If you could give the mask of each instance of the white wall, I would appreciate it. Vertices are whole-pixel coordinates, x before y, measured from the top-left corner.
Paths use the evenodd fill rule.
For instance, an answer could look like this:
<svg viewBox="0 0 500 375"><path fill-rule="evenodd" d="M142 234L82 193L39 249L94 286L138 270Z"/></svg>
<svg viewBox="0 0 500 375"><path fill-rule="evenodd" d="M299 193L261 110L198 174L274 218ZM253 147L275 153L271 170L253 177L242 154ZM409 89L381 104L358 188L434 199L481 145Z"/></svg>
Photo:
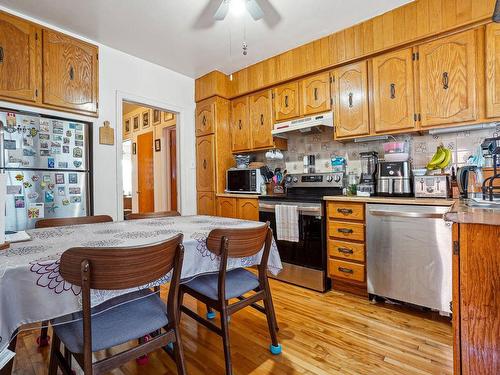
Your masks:
<svg viewBox="0 0 500 375"><path fill-rule="evenodd" d="M93 151L94 185L94 214L109 214L116 219L120 218L121 182L120 170L121 146L121 129L122 117L121 98L137 101L141 103L168 109L179 113L177 132L179 151L179 174L180 186L179 193L181 197L180 208L182 214L192 214L196 213L194 117L195 104L194 97L194 79L180 74L109 47L100 44L32 18L23 15L0 6L0 9L98 45L99 49L99 119L86 118L90 121L94 121ZM98 145L98 128L107 119L115 130L115 146ZM78 119L84 119L83 117L54 111L41 110L37 108L22 106L0 101L0 106ZM158 46L158 48L168 48L168 46Z"/></svg>

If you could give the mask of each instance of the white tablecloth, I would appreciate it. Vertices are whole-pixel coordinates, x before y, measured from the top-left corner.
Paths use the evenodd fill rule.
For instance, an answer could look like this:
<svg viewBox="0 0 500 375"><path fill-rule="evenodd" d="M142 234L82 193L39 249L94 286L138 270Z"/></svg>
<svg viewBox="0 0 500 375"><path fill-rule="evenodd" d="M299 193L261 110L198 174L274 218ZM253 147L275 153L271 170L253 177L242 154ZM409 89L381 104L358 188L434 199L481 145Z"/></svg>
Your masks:
<svg viewBox="0 0 500 375"><path fill-rule="evenodd" d="M0 252L0 352L7 347L11 336L17 328L24 324L48 320L77 311L81 310L81 297L80 288L64 281L59 274L59 262L61 254L67 249L77 246L102 247L125 246L136 246L165 240L179 233L183 233L185 250L181 279L186 280L205 273L217 272L219 267L219 258L206 249L205 241L210 231L215 228L236 228L253 227L261 224L256 222L205 216L185 216L177 217L137 220L30 230L31 241L12 244L8 250ZM228 269L251 266L260 263L261 252L253 257L228 259ZM105 291L93 290L92 295L92 305L97 305L113 297L125 293L125 291ZM278 251L273 240L268 266L270 272L277 274L282 267ZM149 286L161 284L169 280L170 274L166 276Z"/></svg>

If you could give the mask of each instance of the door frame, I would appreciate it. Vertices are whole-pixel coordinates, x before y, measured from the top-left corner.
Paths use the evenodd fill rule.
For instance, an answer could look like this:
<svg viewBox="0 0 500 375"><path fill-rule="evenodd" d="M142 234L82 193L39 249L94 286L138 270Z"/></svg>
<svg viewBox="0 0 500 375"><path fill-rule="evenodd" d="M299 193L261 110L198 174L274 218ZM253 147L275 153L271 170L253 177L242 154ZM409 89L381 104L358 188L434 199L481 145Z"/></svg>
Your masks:
<svg viewBox="0 0 500 375"><path fill-rule="evenodd" d="M117 176L116 187L117 199L116 204L118 220L124 220L123 209L123 182L122 157L123 147L122 143L123 139L123 101L129 102L143 106L162 110L163 111L175 113L177 119L176 124L176 152L179 156L181 152L180 137L182 127L179 125L185 122L186 111L184 108L168 103L117 90L116 95L116 163ZM180 191L182 178L178 172L177 179L177 204L178 210L181 214L183 209ZM181 158L177 157L177 170L181 171ZM184 163L188 164L188 160ZM186 164L185 168L189 168Z"/></svg>

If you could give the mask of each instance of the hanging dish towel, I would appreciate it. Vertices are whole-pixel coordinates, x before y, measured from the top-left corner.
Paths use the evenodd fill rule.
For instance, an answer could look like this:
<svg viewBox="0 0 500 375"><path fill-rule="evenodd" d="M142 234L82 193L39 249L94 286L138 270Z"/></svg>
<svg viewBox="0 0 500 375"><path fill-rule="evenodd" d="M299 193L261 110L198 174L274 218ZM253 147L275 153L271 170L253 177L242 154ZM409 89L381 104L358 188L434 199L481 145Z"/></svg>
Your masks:
<svg viewBox="0 0 500 375"><path fill-rule="evenodd" d="M275 206L275 210L277 233L277 240L281 240L293 242L299 242L298 210L298 206L280 205L279 204Z"/></svg>

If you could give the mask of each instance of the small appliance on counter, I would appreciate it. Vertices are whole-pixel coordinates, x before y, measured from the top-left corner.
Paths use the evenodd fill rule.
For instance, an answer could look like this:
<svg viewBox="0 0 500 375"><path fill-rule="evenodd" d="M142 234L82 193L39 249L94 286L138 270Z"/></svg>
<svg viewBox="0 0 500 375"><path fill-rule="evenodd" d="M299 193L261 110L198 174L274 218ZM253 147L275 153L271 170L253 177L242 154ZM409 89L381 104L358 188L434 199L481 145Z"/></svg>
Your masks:
<svg viewBox="0 0 500 375"><path fill-rule="evenodd" d="M357 195L368 196L376 194L376 178L378 157L378 153L374 151L360 153L361 161L361 173L360 182L357 187Z"/></svg>
<svg viewBox="0 0 500 375"><path fill-rule="evenodd" d="M259 194L261 193L261 186L265 181L260 168L231 168L227 170L226 183L226 188L225 192L230 193L236 193Z"/></svg>
<svg viewBox="0 0 500 375"><path fill-rule="evenodd" d="M415 197L420 198L443 198L445 199L450 197L450 184L449 175L426 175L422 176L414 176L414 189Z"/></svg>
<svg viewBox="0 0 500 375"><path fill-rule="evenodd" d="M483 183L482 173L480 168L474 165L469 165L458 168L457 181L461 197L466 198L473 198L481 196L481 187Z"/></svg>
<svg viewBox="0 0 500 375"><path fill-rule="evenodd" d="M496 137L494 138L487 138L481 145L485 159L491 161L489 163L485 163L488 169L484 171L484 180L482 186L482 197L483 199L491 202L495 200L500 200L500 137ZM484 154L485 150L487 154Z"/></svg>
<svg viewBox="0 0 500 375"><path fill-rule="evenodd" d="M412 185L411 166L409 161L394 162L380 161L378 162L377 181L377 194L381 196L412 196Z"/></svg>

